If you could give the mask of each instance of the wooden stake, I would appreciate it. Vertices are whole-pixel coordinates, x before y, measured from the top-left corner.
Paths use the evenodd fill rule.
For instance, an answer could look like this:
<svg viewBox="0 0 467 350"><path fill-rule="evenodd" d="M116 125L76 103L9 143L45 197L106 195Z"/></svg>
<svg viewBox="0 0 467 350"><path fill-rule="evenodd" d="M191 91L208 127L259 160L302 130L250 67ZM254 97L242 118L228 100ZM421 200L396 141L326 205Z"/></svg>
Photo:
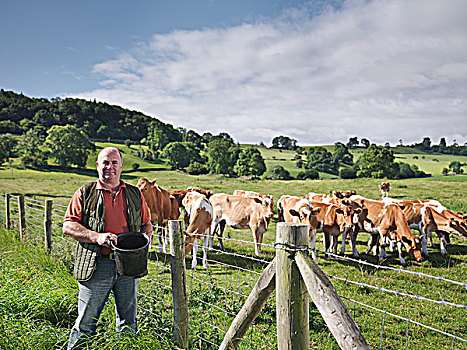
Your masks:
<svg viewBox="0 0 467 350"><path fill-rule="evenodd" d="M279 350L301 350L310 348L309 333L309 302L306 287L294 260L295 251L291 251L287 250L289 246L295 247L308 248L308 225L285 223L277 223L276 246L276 299L277 321L277 342Z"/></svg>
<svg viewBox="0 0 467 350"><path fill-rule="evenodd" d="M184 240L182 226L182 221L178 220L171 220L168 225L169 229L171 264L172 292L173 296L174 320L174 335L175 345L182 349L188 349L188 312L187 297L186 278L184 246Z"/></svg>
<svg viewBox="0 0 467 350"><path fill-rule="evenodd" d="M345 350L370 349L358 326L353 319L331 283L324 273L312 259L308 255L303 252L296 252L295 260L304 280L309 293L312 299L332 333L341 349Z"/></svg>

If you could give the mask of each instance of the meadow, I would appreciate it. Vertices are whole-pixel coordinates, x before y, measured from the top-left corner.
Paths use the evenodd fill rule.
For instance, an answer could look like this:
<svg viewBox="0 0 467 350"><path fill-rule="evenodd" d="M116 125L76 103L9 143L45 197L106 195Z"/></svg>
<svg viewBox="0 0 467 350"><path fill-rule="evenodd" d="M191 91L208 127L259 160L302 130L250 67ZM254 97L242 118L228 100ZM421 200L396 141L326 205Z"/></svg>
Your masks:
<svg viewBox="0 0 467 350"><path fill-rule="evenodd" d="M389 315L395 314L448 333L463 339L467 338L466 309L427 301L392 293L384 293L383 289L467 306L467 291L465 286L448 283L442 280L423 278L422 273L464 283L467 263L467 238L452 235L452 241L446 256L440 255L438 247L429 248L430 255L421 264L407 257L407 270L421 275L410 275L379 268L376 256L361 256L362 260L373 265L366 265L350 260L325 259L322 255L317 256L319 265L328 276L352 313L367 339L374 348L403 349L408 338L408 349L466 349L467 344ZM58 254L50 256L41 252L40 245L22 244L13 232L2 230L0 246L0 315L3 321L0 331L0 347L26 349L31 347L52 349L62 348L76 313L76 284L70 273L71 258L64 258L64 248L57 247ZM186 272L190 277L189 289L192 339L191 348L210 349L222 338L222 330L202 325L215 317L227 325L241 306L243 296L229 296L222 285L234 285L247 295L265 264L273 258L275 253L274 244L277 221L274 217L264 239L265 245L259 261L241 257L253 255L251 231L226 228L225 237L230 238L225 243L228 255L215 251L209 253L210 269ZM214 175L193 176L177 171L168 171L163 164L147 163L135 157L122 145L117 145L124 153L124 180L135 185L141 176L156 179L159 185L168 189L185 188L191 185L210 189L215 192L231 193L235 189L251 190L274 195L275 203L282 194L303 195L309 192L327 193L336 189L342 190L353 189L365 197L376 199L380 197L378 186L382 179L279 181L230 178ZM14 169L12 179L10 167L0 167L0 193L23 194L28 198L37 200L52 199L56 204L67 205L70 198L79 186L96 178L95 158L90 157L87 169L57 169L42 171ZM167 348L171 337L160 330L170 331L170 260L161 254L151 266L150 275L142 281L142 290L158 295L158 299L142 296L140 317L141 339L127 348ZM452 210L467 212L467 176L441 176L421 179L391 180L390 197L412 199L436 199ZM274 305L272 301L259 318L258 324L268 325L268 333L251 333L248 344L244 344L239 348L275 348L274 331ZM313 349L337 348L316 308L310 305L310 331ZM108 339L117 341L112 331L113 309L107 306L99 326L100 334ZM395 251L383 262L383 266L400 268ZM359 252L365 250L369 235L360 233L357 244ZM294 153L272 151L276 158L292 158ZM369 307L360 307L359 303L382 309L384 314ZM229 313L217 311L219 301ZM114 346L101 342L98 348L110 348ZM140 163L140 169L132 171L133 162ZM239 270L229 271L226 266L238 266ZM240 268L256 272L242 274ZM322 242L318 242L318 249L323 250ZM350 249L345 256L351 258Z"/></svg>

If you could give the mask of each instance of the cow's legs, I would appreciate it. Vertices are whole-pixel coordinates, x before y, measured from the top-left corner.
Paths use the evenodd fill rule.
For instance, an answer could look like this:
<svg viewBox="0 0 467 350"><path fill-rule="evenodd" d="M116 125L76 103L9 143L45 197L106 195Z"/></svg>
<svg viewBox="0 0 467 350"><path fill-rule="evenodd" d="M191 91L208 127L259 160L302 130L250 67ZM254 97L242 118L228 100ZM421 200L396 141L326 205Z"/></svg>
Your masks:
<svg viewBox="0 0 467 350"><path fill-rule="evenodd" d="M422 227L421 223L418 230L422 236L422 253L426 256L428 256L427 243L427 239L426 230Z"/></svg>
<svg viewBox="0 0 467 350"><path fill-rule="evenodd" d="M195 238L194 242L193 240L192 258L192 268L194 271L197 267L197 254L199 246L198 245L198 239Z"/></svg>
<svg viewBox="0 0 467 350"><path fill-rule="evenodd" d="M310 247L312 255L313 260L317 263L316 252L315 253L316 241L316 230L312 230L310 236Z"/></svg>
<svg viewBox="0 0 467 350"><path fill-rule="evenodd" d="M406 265L406 261L403 259L402 254L402 242L398 241L397 244L399 258L400 264L405 266Z"/></svg>
<svg viewBox="0 0 467 350"><path fill-rule="evenodd" d="M203 262L202 260L203 267L207 269L208 267L207 259L207 255L209 239L211 237L210 233L210 229L209 228L205 231L205 235L203 243Z"/></svg>
<svg viewBox="0 0 467 350"><path fill-rule="evenodd" d="M438 233L440 241L440 253L443 255L447 254L446 245L446 240L444 232L439 232L441 233Z"/></svg>
<svg viewBox="0 0 467 350"><path fill-rule="evenodd" d="M352 230L350 234L350 242L352 250L352 254L354 257L358 257L359 255L358 251L356 247L356 241L359 230L358 226L356 225L355 225Z"/></svg>

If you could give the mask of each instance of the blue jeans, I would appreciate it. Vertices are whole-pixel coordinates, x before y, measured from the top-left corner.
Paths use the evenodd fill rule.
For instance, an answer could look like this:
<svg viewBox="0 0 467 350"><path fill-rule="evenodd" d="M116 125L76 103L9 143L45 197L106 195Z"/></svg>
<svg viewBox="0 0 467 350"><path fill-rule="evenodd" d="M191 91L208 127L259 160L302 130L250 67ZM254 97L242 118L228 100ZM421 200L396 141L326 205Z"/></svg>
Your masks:
<svg viewBox="0 0 467 350"><path fill-rule="evenodd" d="M136 321L137 305L137 294L139 278L124 276L117 274L115 261L108 258L98 257L96 270L89 281L78 282L79 287L78 304L78 316L72 330L69 338L68 349L85 349L89 347L93 336L96 336L96 328L97 322L111 291L114 295L116 310L116 328L117 332L125 332L129 335L136 333L137 329Z"/></svg>

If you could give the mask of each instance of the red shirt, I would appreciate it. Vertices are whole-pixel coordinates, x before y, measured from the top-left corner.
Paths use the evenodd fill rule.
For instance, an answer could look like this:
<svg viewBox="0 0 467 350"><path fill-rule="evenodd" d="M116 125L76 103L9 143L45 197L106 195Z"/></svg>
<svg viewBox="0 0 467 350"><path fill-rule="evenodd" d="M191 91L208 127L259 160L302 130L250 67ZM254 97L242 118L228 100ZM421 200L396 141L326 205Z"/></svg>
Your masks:
<svg viewBox="0 0 467 350"><path fill-rule="evenodd" d="M113 198L111 190L105 189L98 179L96 187L97 190L103 190L105 212L104 217L105 220L104 231L117 234L129 231L128 220L128 216L126 196L123 189L127 185L122 181L120 181L120 187ZM82 215L82 206L83 202L82 197L82 193L79 188L74 194L66 211L63 222L69 221L81 223ZM150 214L145 200L140 191L142 201L141 214L141 222L144 224L150 221ZM111 253L111 249L103 246L100 253L107 254Z"/></svg>

